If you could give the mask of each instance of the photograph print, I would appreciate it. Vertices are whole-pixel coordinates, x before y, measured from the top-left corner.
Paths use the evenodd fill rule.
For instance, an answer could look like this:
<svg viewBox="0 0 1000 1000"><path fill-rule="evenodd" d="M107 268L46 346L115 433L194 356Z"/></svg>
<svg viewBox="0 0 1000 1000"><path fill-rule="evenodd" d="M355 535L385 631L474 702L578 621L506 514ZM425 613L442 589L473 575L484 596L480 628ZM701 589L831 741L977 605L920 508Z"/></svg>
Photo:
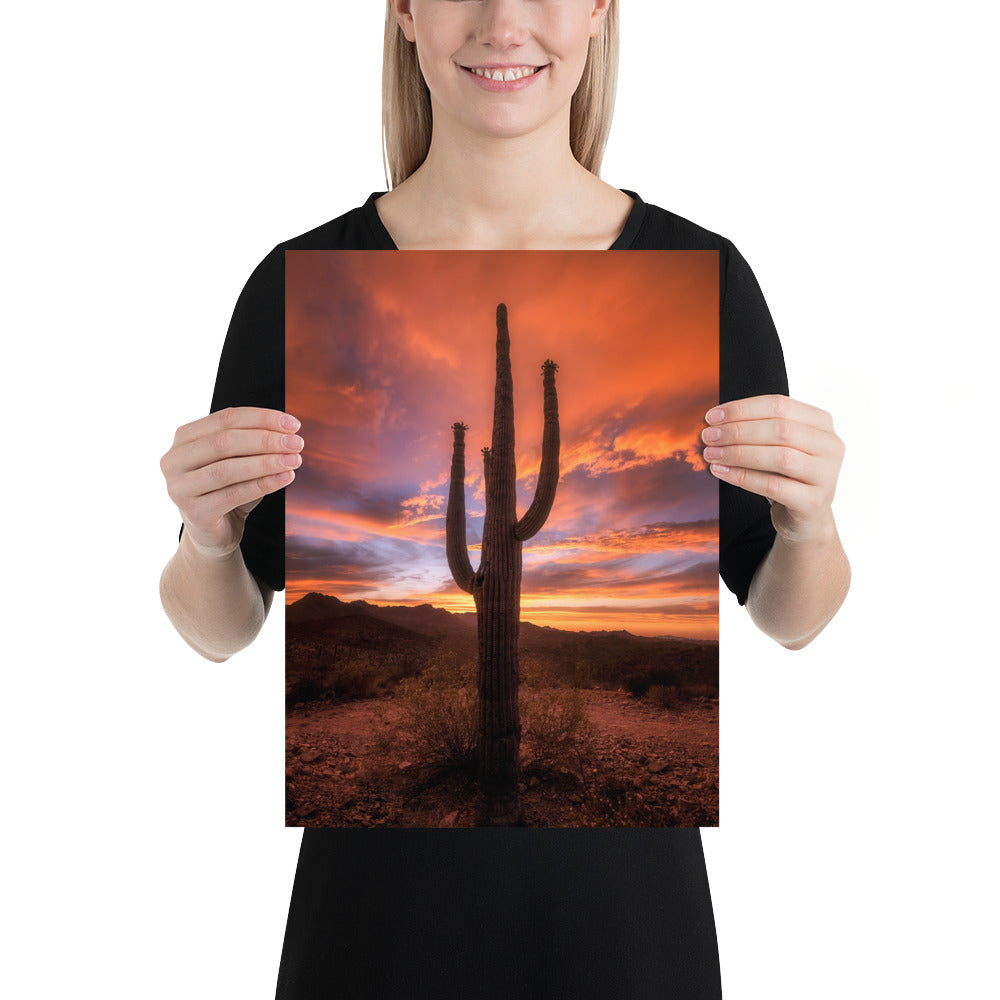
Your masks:
<svg viewBox="0 0 1000 1000"><path fill-rule="evenodd" d="M286 825L310 827L677 827L719 825L718 484L701 457L704 414L719 401L719 255L717 251L350 251L288 249L285 261L285 407L301 421L305 459L285 497L286 625Z"/></svg>

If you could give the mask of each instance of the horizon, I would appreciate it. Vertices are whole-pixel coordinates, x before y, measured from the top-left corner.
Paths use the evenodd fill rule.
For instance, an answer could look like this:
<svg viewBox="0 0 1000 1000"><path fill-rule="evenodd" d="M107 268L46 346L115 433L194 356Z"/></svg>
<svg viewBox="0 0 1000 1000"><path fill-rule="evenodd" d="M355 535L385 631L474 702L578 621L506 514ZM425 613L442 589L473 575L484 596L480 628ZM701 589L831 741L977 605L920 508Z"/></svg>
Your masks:
<svg viewBox="0 0 1000 1000"><path fill-rule="evenodd" d="M369 599L357 598L346 601L336 595L323 593L319 591L309 591L291 600L286 599L285 606L286 610L310 596L316 596L325 600L333 599L346 606L361 603L377 609L396 608L417 609L425 607L443 611L450 615L476 616L477 612L474 607L469 611L451 611L429 602L412 603L402 602L380 603ZM623 632L633 637L673 639L687 639L700 642L718 642L718 635L704 637L669 634L645 635L622 628L616 629L603 628L599 629L573 629L551 625L540 625L521 616L521 624L528 623L540 628L547 628L564 632L583 633L596 632L618 634Z"/></svg>

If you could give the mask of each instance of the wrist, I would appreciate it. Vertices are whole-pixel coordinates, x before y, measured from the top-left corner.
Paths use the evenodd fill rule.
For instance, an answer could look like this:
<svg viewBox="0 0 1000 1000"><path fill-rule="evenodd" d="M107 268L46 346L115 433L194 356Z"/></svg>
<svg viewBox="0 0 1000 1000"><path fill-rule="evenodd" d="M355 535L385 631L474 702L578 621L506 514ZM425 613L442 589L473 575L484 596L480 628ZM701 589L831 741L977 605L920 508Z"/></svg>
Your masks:
<svg viewBox="0 0 1000 1000"><path fill-rule="evenodd" d="M788 529L776 528L777 536L776 540L790 550L813 549L823 549L839 544L839 537L832 509L828 509L821 517L807 524L800 524Z"/></svg>
<svg viewBox="0 0 1000 1000"><path fill-rule="evenodd" d="M212 546L204 545L197 541L188 526L186 524L180 538L180 548L184 555L189 561L201 564L212 564L219 565L231 562L241 557L239 541L223 546Z"/></svg>

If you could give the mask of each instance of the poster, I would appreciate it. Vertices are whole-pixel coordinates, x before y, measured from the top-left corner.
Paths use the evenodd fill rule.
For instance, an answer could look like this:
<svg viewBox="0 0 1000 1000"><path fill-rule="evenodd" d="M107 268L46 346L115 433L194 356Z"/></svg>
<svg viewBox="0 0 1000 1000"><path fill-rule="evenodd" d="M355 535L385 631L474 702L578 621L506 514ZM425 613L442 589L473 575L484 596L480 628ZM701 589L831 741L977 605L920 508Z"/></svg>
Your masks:
<svg viewBox="0 0 1000 1000"><path fill-rule="evenodd" d="M719 254L715 251L382 251L288 250L285 264L286 410L302 420L303 462L286 494L286 825L319 827L716 827L719 813L718 484L701 458L703 415L718 402Z"/></svg>

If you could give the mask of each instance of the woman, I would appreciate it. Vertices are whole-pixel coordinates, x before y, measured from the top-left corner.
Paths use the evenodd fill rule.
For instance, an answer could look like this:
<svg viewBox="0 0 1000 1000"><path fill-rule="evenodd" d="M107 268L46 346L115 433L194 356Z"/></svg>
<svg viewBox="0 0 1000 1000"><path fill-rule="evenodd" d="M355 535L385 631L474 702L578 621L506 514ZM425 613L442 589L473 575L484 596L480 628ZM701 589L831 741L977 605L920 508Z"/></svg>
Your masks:
<svg viewBox="0 0 1000 1000"><path fill-rule="evenodd" d="M827 625L846 596L850 574L831 506L844 451L828 413L788 397L781 352L765 303L750 269L731 243L597 177L611 118L617 67L617 0L388 0L384 51L383 120L393 190L271 251L254 272L233 313L210 415L180 427L160 466L184 521L180 544L160 579L164 609L185 640L209 660L222 661L254 640L283 581L283 493L304 457L297 419L283 412L283 255L287 246L365 249L718 249L725 292L720 308L721 405L706 414L705 457L720 482L720 572L760 628L789 650L803 648ZM722 995L714 925L699 829L486 829L467 831L306 829L293 892L278 987L278 998L333 996L373 998L716 997Z"/></svg>

